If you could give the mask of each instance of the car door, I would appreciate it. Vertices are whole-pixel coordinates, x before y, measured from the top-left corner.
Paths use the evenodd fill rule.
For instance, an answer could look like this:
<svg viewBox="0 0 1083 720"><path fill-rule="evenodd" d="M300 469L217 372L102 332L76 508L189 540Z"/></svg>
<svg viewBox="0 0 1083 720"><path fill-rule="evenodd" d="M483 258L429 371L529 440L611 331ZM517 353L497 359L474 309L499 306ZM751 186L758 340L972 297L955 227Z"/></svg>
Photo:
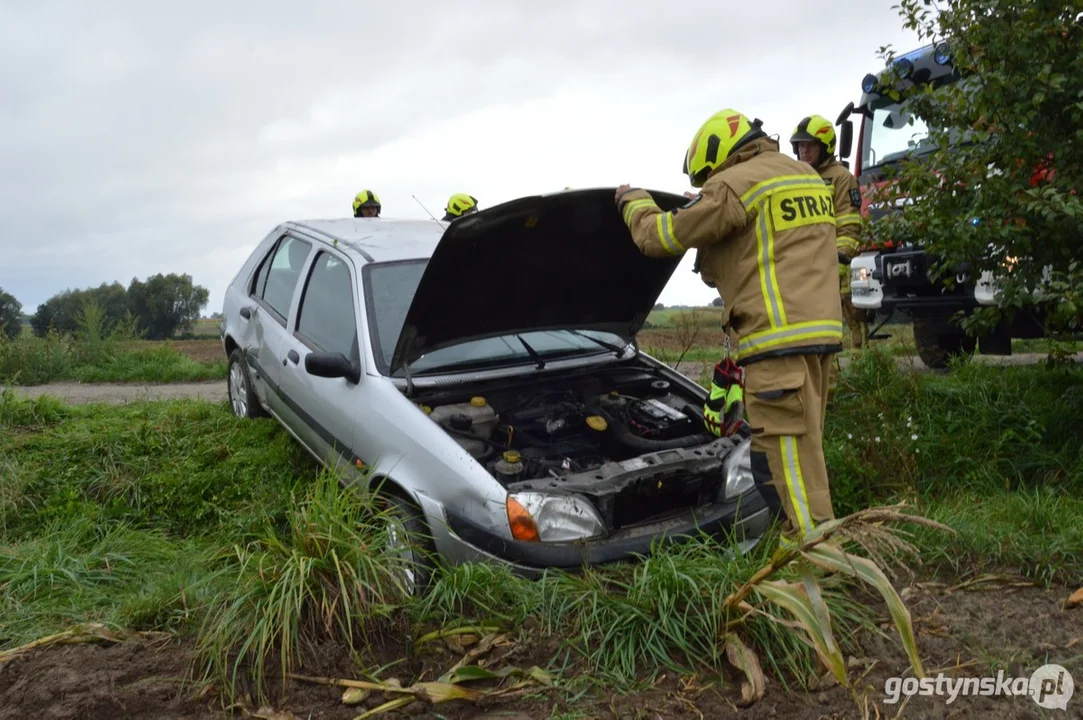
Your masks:
<svg viewBox="0 0 1083 720"><path fill-rule="evenodd" d="M286 233L276 244L255 275L250 295L255 304L248 321L253 325L255 340L251 349L247 351L250 366L255 370L265 388L267 406L287 428L296 434L300 431L298 417L283 400L280 384L283 366L288 360L287 356L291 348L291 334L288 326L302 275L313 247L313 243Z"/></svg>
<svg viewBox="0 0 1083 720"><path fill-rule="evenodd" d="M359 411L362 378L357 383L347 379L318 377L305 370L305 357L312 352L340 353L349 360L359 378L364 377L358 335L358 314L356 284L350 260L335 251L322 248L316 254L307 272L297 310L297 321L290 339L287 362L282 368L281 385L284 398L305 426L305 442L316 448L329 466L336 467L343 463L353 468L358 458L354 453L355 422Z"/></svg>

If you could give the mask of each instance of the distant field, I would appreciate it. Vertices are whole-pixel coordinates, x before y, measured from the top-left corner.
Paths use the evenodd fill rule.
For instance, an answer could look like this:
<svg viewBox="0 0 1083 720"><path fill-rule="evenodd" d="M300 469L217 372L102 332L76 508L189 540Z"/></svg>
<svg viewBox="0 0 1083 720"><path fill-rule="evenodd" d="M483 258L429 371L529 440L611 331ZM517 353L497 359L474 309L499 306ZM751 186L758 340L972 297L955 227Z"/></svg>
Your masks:
<svg viewBox="0 0 1083 720"><path fill-rule="evenodd" d="M178 336L202 338L204 337L217 339L219 336L219 324L221 321L217 319L201 318L195 322L190 333L184 334L178 333Z"/></svg>

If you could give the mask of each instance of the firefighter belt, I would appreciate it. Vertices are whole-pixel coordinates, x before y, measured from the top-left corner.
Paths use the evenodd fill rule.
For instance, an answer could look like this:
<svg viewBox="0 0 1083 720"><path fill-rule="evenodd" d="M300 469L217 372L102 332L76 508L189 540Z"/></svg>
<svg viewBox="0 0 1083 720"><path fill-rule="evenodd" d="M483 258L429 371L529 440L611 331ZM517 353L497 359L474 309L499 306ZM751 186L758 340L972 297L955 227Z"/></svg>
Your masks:
<svg viewBox="0 0 1083 720"><path fill-rule="evenodd" d="M707 428L713 435L729 437L737 433L744 422L744 384L745 370L727 357L715 366L709 397L704 407L703 418Z"/></svg>

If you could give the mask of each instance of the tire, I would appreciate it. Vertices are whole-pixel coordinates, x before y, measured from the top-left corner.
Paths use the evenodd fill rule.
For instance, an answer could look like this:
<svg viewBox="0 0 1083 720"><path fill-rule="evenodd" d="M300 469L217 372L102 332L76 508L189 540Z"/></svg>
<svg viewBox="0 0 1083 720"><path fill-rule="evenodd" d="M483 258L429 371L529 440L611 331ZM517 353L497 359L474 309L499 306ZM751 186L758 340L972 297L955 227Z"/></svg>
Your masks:
<svg viewBox="0 0 1083 720"><path fill-rule="evenodd" d="M231 410L236 417L247 419L255 419L267 416L254 389L245 357L241 349L236 347L230 355L228 367L228 393Z"/></svg>
<svg viewBox="0 0 1083 720"><path fill-rule="evenodd" d="M383 496L390 518L400 526L394 529L402 532L404 536L401 543L403 547L402 553L408 560L408 571L412 575L406 579L408 592L417 597L425 595L431 587L435 571L436 549L422 511L412 502L396 494L384 494Z"/></svg>
<svg viewBox="0 0 1083 720"><path fill-rule="evenodd" d="M949 325L924 318L915 318L913 324L915 343L919 357L926 366L932 369L946 369L953 357L973 354L978 340L967 335L961 330L953 328Z"/></svg>

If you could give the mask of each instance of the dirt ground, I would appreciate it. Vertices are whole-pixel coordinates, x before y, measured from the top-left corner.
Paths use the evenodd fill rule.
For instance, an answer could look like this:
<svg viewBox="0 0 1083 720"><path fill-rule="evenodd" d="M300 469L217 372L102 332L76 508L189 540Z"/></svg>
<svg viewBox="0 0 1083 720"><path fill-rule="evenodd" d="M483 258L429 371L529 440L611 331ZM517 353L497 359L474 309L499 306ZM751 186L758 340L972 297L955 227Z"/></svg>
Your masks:
<svg viewBox="0 0 1083 720"><path fill-rule="evenodd" d="M191 657L189 645L168 640L139 641L111 644L78 644L32 650L0 666L0 720L30 718L56 720L71 718L193 718L261 717L288 720L295 718L353 718L386 700L378 695L352 708L341 703L342 688L295 682L273 708L224 711L212 691L198 698L192 686L181 686ZM953 581L915 583L903 591L914 621L927 677L995 677L1000 669L1006 676L1027 678L1041 665L1056 662L1083 679L1083 608L1061 609L1070 588L1043 589L1003 582L952 590ZM567 717L607 719L702 718L736 717L757 720L765 718L826 719L863 717L845 689L836 685L817 691L788 690L769 676L764 697L751 707L739 710L739 683L728 677L722 689L716 679L666 677L649 690L626 696L603 690L568 703L557 690L545 690L484 708L461 702L429 706L418 702L389 716L418 718L536 720L562 713ZM858 639L862 651L850 659L850 680L867 694L870 717L1015 719L1083 716L1083 698L1069 698L1067 712L1044 711L1030 697L956 697L917 697L894 704L885 703L885 682L892 676L909 676L906 658L884 610L885 635L864 634ZM515 649L504 661L524 667L543 662L550 649ZM348 667L322 664L299 672L313 674L348 673ZM457 658L449 652L425 679L430 681Z"/></svg>

